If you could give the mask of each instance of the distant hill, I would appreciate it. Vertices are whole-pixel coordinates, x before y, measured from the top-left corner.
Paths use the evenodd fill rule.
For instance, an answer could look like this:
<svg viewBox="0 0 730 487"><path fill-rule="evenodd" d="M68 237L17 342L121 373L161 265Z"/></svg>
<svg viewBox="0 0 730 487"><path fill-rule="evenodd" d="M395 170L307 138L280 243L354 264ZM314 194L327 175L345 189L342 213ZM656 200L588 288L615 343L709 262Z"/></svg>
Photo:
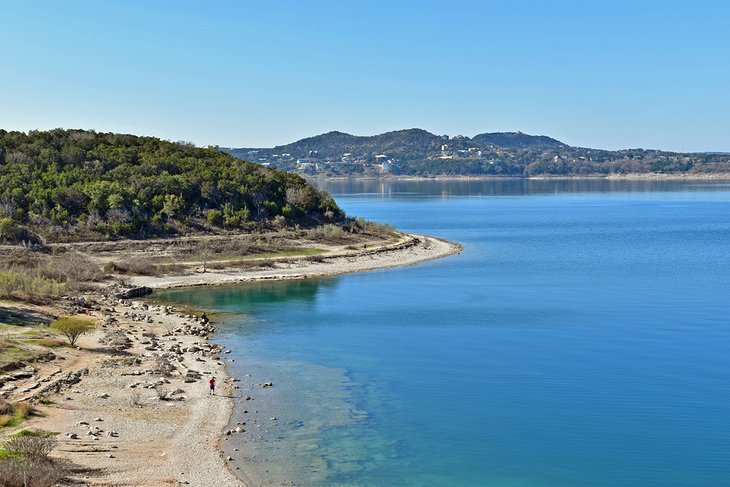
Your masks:
<svg viewBox="0 0 730 487"><path fill-rule="evenodd" d="M524 134L520 132L501 132L497 133L485 133L474 136L470 141L483 147L492 146L513 149L538 149L567 148L567 145L555 139L545 136L537 136Z"/></svg>
<svg viewBox="0 0 730 487"><path fill-rule="evenodd" d="M175 143L149 137L79 130L58 129L44 132L32 131L28 133L0 131L0 243L42 238L48 241L81 240L206 232L250 230L266 226L307 225L338 220L343 214L330 196L312 187L300 176L240 160L213 148L200 148L184 143Z"/></svg>
<svg viewBox="0 0 730 487"><path fill-rule="evenodd" d="M221 148L226 152L238 157L265 165L315 176L368 176L397 175L428 176L451 175L477 176L482 175L519 177L542 176L594 176L631 173L698 174L730 173L730 155L719 153L695 153L689 154L655 150L631 149L616 151L574 147L545 135L531 135L520 132L503 132L479 134L471 138L459 135L453 137L436 135L421 129L407 129L371 136L357 136L335 131L272 148Z"/></svg>
<svg viewBox="0 0 730 487"><path fill-rule="evenodd" d="M347 153L370 158L384 152L405 158L422 157L427 157L429 153L440 148L442 138L420 129L408 129L371 136L356 136L336 131L303 139L290 144L275 147L271 149L258 149L261 153L280 154L289 154L296 158L303 158L310 157L312 152L316 152L319 158L340 158ZM238 157L244 156L257 149L224 149L227 152Z"/></svg>

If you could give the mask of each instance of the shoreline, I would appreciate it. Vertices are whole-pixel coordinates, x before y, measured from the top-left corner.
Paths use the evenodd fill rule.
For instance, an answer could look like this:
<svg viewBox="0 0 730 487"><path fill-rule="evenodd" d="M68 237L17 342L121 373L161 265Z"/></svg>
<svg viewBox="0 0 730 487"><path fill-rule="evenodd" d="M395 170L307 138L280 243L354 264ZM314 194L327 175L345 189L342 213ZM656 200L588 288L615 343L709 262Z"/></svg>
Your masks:
<svg viewBox="0 0 730 487"><path fill-rule="evenodd" d="M170 485L243 486L265 485L264 481L256 476L256 465L246 465L246 458L227 457L221 443L232 435L245 434L246 425L233 426L235 400L242 398L241 378L231 376L223 348L215 343L214 328L201 325L197 315L162 304L151 304L148 297L132 300L118 299L110 288L45 309L49 314L86 313L101 324L94 333L80 337L77 348L61 347L53 350L57 358L47 362L29 364L30 376L6 384L0 379L1 391L14 401L36 401L39 414L6 434L25 428L58 432L58 444L51 456L73 462L72 482L77 485L140 486ZM173 276L124 276L129 285L161 289L184 286L219 285L271 280L306 279L410 265L458 253L463 249L461 245L422 235L399 234L398 241L359 250L336 250L314 260L304 258L275 262L272 269L226 269ZM218 379L217 397L208 397L207 380L211 374ZM17 308L26 310L40 308L17 303Z"/></svg>
<svg viewBox="0 0 730 487"><path fill-rule="evenodd" d="M463 246L439 238L413 234L400 234L400 238L396 242L359 250L344 250L327 253L314 260L302 258L273 263L273 268L248 270L234 269L209 270L203 273L167 276L130 276L125 279L134 287L148 287L152 289L163 289L212 285L222 285L271 280L277 281L315 278L412 265L426 261L445 257L461 252Z"/></svg>

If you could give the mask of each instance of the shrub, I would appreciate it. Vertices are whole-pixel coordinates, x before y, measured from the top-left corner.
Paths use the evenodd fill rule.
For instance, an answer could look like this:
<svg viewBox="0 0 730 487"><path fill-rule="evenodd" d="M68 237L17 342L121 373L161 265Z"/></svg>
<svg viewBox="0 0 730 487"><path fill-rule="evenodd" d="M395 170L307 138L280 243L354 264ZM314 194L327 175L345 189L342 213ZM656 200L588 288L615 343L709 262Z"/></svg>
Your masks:
<svg viewBox="0 0 730 487"><path fill-rule="evenodd" d="M294 216L295 212L295 210L288 204L287 204L282 207L282 214L286 219L290 219Z"/></svg>
<svg viewBox="0 0 730 487"><path fill-rule="evenodd" d="M223 212L219 210L209 210L206 216L207 220L210 224L218 226L222 226L223 222Z"/></svg>
<svg viewBox="0 0 730 487"><path fill-rule="evenodd" d="M59 462L46 457L40 460L30 460L12 456L0 461L0 487L49 487L55 485L65 477L65 470Z"/></svg>
<svg viewBox="0 0 730 487"><path fill-rule="evenodd" d="M264 201L263 206L268 215L271 217L277 216L280 212L280 210L279 206L275 201L267 200L268 201Z"/></svg>
<svg viewBox="0 0 730 487"><path fill-rule="evenodd" d="M0 487L49 487L58 483L65 475L65 470L61 463L48 457L57 442L49 433L41 431L31 431L24 434L14 435L6 444L0 459Z"/></svg>
<svg viewBox="0 0 730 487"><path fill-rule="evenodd" d="M5 450L12 455L14 454L28 459L35 460L47 457L56 444L56 439L46 432L30 432L27 434L21 434L13 436L5 445Z"/></svg>
<svg viewBox="0 0 730 487"><path fill-rule="evenodd" d="M56 320L51 324L51 328L58 331L67 337L71 345L73 346L79 337L95 328L95 324L92 320L84 318L68 317L64 317Z"/></svg>
<svg viewBox="0 0 730 487"><path fill-rule="evenodd" d="M25 235L24 229L17 225L13 219L9 217L0 218L0 241L14 242L19 242Z"/></svg>

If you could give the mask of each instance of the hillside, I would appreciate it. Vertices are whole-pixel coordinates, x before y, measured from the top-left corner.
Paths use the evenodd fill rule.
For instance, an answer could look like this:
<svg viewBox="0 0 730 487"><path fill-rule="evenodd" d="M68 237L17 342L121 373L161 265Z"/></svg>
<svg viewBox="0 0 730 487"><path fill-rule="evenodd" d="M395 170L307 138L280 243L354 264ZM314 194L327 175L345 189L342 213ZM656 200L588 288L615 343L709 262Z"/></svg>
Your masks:
<svg viewBox="0 0 730 487"><path fill-rule="evenodd" d="M316 153L318 158L341 158L348 153L372 159L383 151L407 159L417 157L426 157L441 146L442 138L420 129L408 129L371 136L355 136L335 131L312 137L306 138L290 144L275 147L271 149L223 149L233 155L244 158L258 151L267 154L274 154L284 158L288 155L298 159L310 157Z"/></svg>
<svg viewBox="0 0 730 487"><path fill-rule="evenodd" d="M492 146L513 149L539 149L562 148L567 148L567 145L555 139L545 136L536 136L520 133L522 132L501 132L499 133L490 133L478 134L471 139L472 143L485 147Z"/></svg>
<svg viewBox="0 0 730 487"><path fill-rule="evenodd" d="M531 177L536 176L600 176L630 174L686 174L705 175L730 172L730 155L719 153L679 153L655 150L631 149L617 151L572 147L553 138L514 132L484 133L471 138L459 135L452 137L435 135L420 129L408 129L371 136L355 136L339 132L331 132L273 148L222 148L226 153L264 165L315 176L381 176L385 175L432 176L446 175Z"/></svg>
<svg viewBox="0 0 730 487"><path fill-rule="evenodd" d="M300 176L244 161L212 148L200 148L184 143L174 143L149 137L79 130L57 130L25 133L0 131L0 241L9 242L44 240L50 242L197 233L236 231L298 224L306 226L342 219L343 214L329 195L313 188Z"/></svg>

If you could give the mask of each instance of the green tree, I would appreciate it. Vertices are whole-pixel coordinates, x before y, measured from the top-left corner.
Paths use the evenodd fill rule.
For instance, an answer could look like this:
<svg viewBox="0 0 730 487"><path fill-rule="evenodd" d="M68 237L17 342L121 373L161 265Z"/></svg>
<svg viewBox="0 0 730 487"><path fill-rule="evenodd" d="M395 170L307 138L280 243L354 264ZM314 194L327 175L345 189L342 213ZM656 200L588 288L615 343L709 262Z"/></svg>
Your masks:
<svg viewBox="0 0 730 487"><path fill-rule="evenodd" d="M69 341L70 345L74 346L78 338L82 335L95 329L96 327L95 323L91 319L74 317L63 317L54 321L50 326L50 328L55 330L66 336Z"/></svg>

